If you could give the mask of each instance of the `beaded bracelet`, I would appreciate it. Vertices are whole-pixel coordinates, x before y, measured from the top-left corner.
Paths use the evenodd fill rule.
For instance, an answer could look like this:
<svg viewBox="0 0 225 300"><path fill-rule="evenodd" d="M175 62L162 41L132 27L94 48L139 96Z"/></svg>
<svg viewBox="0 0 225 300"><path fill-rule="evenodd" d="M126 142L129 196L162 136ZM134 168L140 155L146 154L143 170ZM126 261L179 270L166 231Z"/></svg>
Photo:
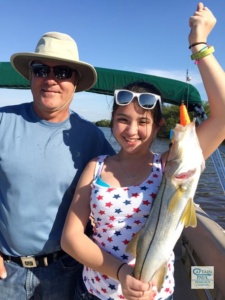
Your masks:
<svg viewBox="0 0 225 300"><path fill-rule="evenodd" d="M190 49L195 46L200 44L204 44L207 45L207 43L205 42L198 42L193 44L192 43L189 47L189 49Z"/></svg>
<svg viewBox="0 0 225 300"><path fill-rule="evenodd" d="M213 53L215 50L213 46L207 47L209 46L202 48L200 51L191 55L191 59L196 61L195 62L197 65L199 60L200 59ZM208 48L205 50L203 49Z"/></svg>
<svg viewBox="0 0 225 300"><path fill-rule="evenodd" d="M117 273L117 278L119 282L119 272L121 268L125 265L126 265L126 263L122 263L118 268Z"/></svg>

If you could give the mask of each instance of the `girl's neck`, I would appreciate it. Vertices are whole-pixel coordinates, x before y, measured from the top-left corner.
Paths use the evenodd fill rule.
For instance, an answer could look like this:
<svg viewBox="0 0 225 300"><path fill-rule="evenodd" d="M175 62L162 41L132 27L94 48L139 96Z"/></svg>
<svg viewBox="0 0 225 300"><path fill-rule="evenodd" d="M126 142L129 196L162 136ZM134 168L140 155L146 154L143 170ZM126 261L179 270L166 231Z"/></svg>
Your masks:
<svg viewBox="0 0 225 300"><path fill-rule="evenodd" d="M123 161L132 161L130 162L134 163L138 161L149 161L149 159L152 159L153 155L154 154L150 151L148 151L141 153L128 153L122 150L121 149L117 155L118 156L118 160Z"/></svg>
<svg viewBox="0 0 225 300"><path fill-rule="evenodd" d="M144 174L148 173L151 168L153 161L153 156L154 156L152 152L148 151L149 152L143 153L141 156L140 153L138 155L132 154L134 155L128 155L127 153L119 152L118 155L118 161L119 165L124 177L128 179L130 179L135 178L141 176L142 178L142 174Z"/></svg>

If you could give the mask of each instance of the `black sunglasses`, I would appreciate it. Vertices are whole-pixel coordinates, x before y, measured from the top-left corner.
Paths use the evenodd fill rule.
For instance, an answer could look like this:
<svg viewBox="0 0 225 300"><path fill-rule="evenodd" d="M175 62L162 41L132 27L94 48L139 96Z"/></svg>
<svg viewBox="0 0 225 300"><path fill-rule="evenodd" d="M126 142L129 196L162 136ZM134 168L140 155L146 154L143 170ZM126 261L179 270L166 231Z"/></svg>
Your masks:
<svg viewBox="0 0 225 300"><path fill-rule="evenodd" d="M35 63L31 65L31 69L33 73L36 77L40 77L44 78L48 76L51 70L53 70L53 73L56 79L62 80L71 78L74 71L75 73L76 71L66 66L57 66L51 67L47 65Z"/></svg>

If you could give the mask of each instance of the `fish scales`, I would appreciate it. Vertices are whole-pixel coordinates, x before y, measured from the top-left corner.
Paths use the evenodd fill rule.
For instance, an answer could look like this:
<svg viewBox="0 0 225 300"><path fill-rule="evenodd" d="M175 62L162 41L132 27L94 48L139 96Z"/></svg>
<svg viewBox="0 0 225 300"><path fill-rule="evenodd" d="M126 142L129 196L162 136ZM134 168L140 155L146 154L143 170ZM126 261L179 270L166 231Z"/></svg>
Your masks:
<svg viewBox="0 0 225 300"><path fill-rule="evenodd" d="M196 217L193 198L197 187L200 176L205 167L205 163L196 133L195 120L186 126L177 124L174 130L171 147L169 153L160 187L145 225L141 231L134 237L128 245L127 250L136 256L136 262L134 270L134 277L146 282L154 280L157 284L158 291L160 291L167 271L167 263L170 255L175 245L181 234L184 227L192 226L196 227Z"/></svg>

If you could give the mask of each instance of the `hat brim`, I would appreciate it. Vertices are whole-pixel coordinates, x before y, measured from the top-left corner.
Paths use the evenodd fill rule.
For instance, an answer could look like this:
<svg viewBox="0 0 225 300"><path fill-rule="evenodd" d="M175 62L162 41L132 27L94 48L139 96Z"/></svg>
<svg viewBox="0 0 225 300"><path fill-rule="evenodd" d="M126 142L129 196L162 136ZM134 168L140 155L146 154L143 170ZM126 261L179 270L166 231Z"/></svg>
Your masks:
<svg viewBox="0 0 225 300"><path fill-rule="evenodd" d="M79 92L87 90L94 86L97 80L97 74L95 68L91 65L87 63L80 61L74 61L51 56L43 55L35 53L29 53L16 53L15 54L11 56L10 60L12 65L16 70L18 72L24 77L29 80L30 71L29 69L29 65L31 61L36 60L51 60L55 62L60 62L61 65L65 61L65 65L70 67L73 69L78 71L80 76L76 90L76 92Z"/></svg>

